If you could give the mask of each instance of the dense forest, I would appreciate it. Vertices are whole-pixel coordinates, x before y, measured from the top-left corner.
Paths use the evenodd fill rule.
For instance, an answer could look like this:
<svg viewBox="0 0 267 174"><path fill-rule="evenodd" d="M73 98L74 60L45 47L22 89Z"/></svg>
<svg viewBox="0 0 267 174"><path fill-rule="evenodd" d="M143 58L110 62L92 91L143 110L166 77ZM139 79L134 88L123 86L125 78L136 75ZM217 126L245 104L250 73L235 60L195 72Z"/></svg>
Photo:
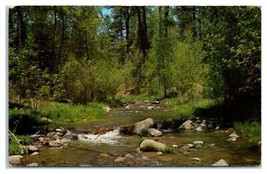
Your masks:
<svg viewBox="0 0 267 174"><path fill-rule="evenodd" d="M215 99L221 101L224 115L237 120L246 119L260 120L261 112L261 8L253 6L120 6L112 7L80 6L17 6L9 10L9 100L24 106L28 101L67 101L73 104L87 104L91 102L103 102L124 95L137 95L158 96L158 99L181 97L188 101L203 98Z"/></svg>

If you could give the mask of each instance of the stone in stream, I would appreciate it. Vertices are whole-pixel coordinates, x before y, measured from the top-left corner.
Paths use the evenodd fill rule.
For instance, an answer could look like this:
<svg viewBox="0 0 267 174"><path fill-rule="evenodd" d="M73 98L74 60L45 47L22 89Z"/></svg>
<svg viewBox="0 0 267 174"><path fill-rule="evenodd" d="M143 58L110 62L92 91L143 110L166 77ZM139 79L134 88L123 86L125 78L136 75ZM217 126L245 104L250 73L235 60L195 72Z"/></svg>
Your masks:
<svg viewBox="0 0 267 174"><path fill-rule="evenodd" d="M120 163L124 162L126 159L125 157L118 156L117 158L116 156L115 162Z"/></svg>
<svg viewBox="0 0 267 174"><path fill-rule="evenodd" d="M33 156L41 154L38 152L33 152L30 156Z"/></svg>
<svg viewBox="0 0 267 174"><path fill-rule="evenodd" d="M226 160L222 159L221 159L213 164L212 165L212 166L223 167L229 166Z"/></svg>
<svg viewBox="0 0 267 174"><path fill-rule="evenodd" d="M193 144L196 145L203 145L205 143L202 141L194 141Z"/></svg>
<svg viewBox="0 0 267 174"><path fill-rule="evenodd" d="M50 141L49 144L50 147L59 147L63 145L64 144L60 141Z"/></svg>
<svg viewBox="0 0 267 174"><path fill-rule="evenodd" d="M28 164L25 166L30 167L38 167L39 165L39 164L35 162L33 163Z"/></svg>
<svg viewBox="0 0 267 174"><path fill-rule="evenodd" d="M190 130L193 128L192 123L192 121L190 120L188 120L184 122L179 128L179 129Z"/></svg>
<svg viewBox="0 0 267 174"><path fill-rule="evenodd" d="M193 160L197 161L201 161L201 159L197 157L194 157Z"/></svg>
<svg viewBox="0 0 267 174"><path fill-rule="evenodd" d="M235 138L239 138L239 137L234 131L233 133L228 136L232 138L234 137Z"/></svg>
<svg viewBox="0 0 267 174"><path fill-rule="evenodd" d="M19 165L21 162L21 158L23 158L23 156L19 155L11 155L13 156L9 156L8 161L9 159L9 164L14 165Z"/></svg>
<svg viewBox="0 0 267 174"><path fill-rule="evenodd" d="M167 147L166 145L156 141L148 139L145 139L145 141L144 139L140 145L140 150L145 151L165 151Z"/></svg>
<svg viewBox="0 0 267 174"><path fill-rule="evenodd" d="M237 139L238 138L240 137L234 132L228 136L231 138L227 139L227 142L235 142Z"/></svg>
<svg viewBox="0 0 267 174"><path fill-rule="evenodd" d="M152 118L148 118L144 120L136 123L132 125L130 129L129 128L129 133L134 134L135 134L142 130L142 129L149 128L153 127L155 123L153 119Z"/></svg>
<svg viewBox="0 0 267 174"><path fill-rule="evenodd" d="M160 101L156 100L157 101L152 101L152 104L160 104Z"/></svg>
<svg viewBox="0 0 267 174"><path fill-rule="evenodd" d="M184 144L186 145L182 146L182 149L188 149L194 147L194 145L192 144Z"/></svg>
<svg viewBox="0 0 267 174"><path fill-rule="evenodd" d="M142 129L142 130L138 132L138 135L144 136L148 136L157 137L161 136L164 134L162 132L154 128L144 128L146 129Z"/></svg>
<svg viewBox="0 0 267 174"><path fill-rule="evenodd" d="M106 153L102 153L101 152L100 157L106 158L110 156L110 155Z"/></svg>
<svg viewBox="0 0 267 174"><path fill-rule="evenodd" d="M35 152L40 150L36 147L32 145L30 145L29 144L28 149L30 152Z"/></svg>
<svg viewBox="0 0 267 174"><path fill-rule="evenodd" d="M175 144L172 145L173 148L177 148L179 146Z"/></svg>
<svg viewBox="0 0 267 174"><path fill-rule="evenodd" d="M197 132L202 132L203 130L204 129L200 126L195 129Z"/></svg>

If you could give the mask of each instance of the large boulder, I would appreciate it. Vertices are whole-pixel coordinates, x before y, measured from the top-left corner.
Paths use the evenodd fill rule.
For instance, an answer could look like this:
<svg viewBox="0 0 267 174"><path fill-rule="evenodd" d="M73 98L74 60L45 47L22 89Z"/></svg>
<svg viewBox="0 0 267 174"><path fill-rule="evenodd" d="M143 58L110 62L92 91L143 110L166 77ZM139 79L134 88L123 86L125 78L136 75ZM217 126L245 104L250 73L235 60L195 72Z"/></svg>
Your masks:
<svg viewBox="0 0 267 174"><path fill-rule="evenodd" d="M140 150L145 151L165 151L167 147L166 145L156 141L148 139L145 139L145 141L144 139L140 145Z"/></svg>
<svg viewBox="0 0 267 174"><path fill-rule="evenodd" d="M143 129L137 133L142 136L147 136L158 137L163 135L164 134L160 131L154 128L147 128Z"/></svg>
<svg viewBox="0 0 267 174"><path fill-rule="evenodd" d="M135 134L142 130L143 129L149 128L153 127L155 123L153 119L152 118L148 118L144 120L136 123L132 125L130 129L129 128L129 133L131 134Z"/></svg>

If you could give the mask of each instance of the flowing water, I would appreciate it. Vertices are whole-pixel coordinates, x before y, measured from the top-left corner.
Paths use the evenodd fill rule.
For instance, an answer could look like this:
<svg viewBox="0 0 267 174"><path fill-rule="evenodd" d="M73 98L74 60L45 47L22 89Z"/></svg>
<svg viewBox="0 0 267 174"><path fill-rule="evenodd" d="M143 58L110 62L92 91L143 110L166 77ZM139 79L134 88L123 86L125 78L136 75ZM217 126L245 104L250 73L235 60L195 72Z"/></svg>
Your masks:
<svg viewBox="0 0 267 174"><path fill-rule="evenodd" d="M167 133L160 137L152 138L171 147L173 153L142 152L138 149L141 139L138 135L123 135L119 133L119 130L115 129L118 125L137 122L147 118L152 118L156 121L165 120L171 118L175 118L176 113L167 111L159 107L146 109L147 105L138 105L131 108L117 108L105 114L104 119L95 121L77 123L64 125L65 128L80 132L78 135L78 140L68 141L63 147L55 148L43 147L39 149L41 155L31 156L25 156L22 163L27 164L34 162L38 162L39 166L48 167L109 167L132 166L136 167L149 166L179 167L184 166L190 167L195 166L209 166L221 159L226 160L230 166L256 166L260 165L261 159L261 155L260 151L255 150L248 140L248 137L241 137L235 142L226 142L231 131L226 129L218 131L208 132L183 131L179 132ZM114 129L104 134L98 135L82 133L82 131L93 127L114 127ZM188 144L193 144L194 141L203 141L203 145L196 145L190 148L183 148Z"/></svg>

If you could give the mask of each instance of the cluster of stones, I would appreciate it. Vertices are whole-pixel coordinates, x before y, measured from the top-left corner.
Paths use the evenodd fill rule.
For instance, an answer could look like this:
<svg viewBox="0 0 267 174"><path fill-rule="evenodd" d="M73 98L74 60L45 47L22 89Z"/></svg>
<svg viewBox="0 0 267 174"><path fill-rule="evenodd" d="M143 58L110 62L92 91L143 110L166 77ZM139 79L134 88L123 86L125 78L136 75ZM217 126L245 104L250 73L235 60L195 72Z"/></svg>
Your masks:
<svg viewBox="0 0 267 174"><path fill-rule="evenodd" d="M21 154L28 154L32 156L35 155L39 155L39 148L44 146L48 146L51 148L62 148L64 144L66 141L78 139L77 135L63 128L58 128L51 131L46 134L35 134L29 137L33 139L33 145L22 146L22 150ZM24 157L21 155L11 155L13 156L9 156L9 164L10 166L15 165L20 165L21 163L21 159ZM38 164L34 164L29 164L26 166L38 166Z"/></svg>
<svg viewBox="0 0 267 174"><path fill-rule="evenodd" d="M194 130L199 132L208 131L213 131L220 130L222 126L221 122L222 122L221 120L214 118L204 119L200 119L198 116L197 118L191 119L187 119L183 118L179 119L169 119L158 123L158 127L163 130L166 131L170 131L189 130Z"/></svg>
<svg viewBox="0 0 267 174"><path fill-rule="evenodd" d="M160 130L156 129L154 120L150 118L149 118L142 121L136 123L129 127L128 132L130 134L137 134L141 136L151 137L155 137L162 136L163 134L161 130L163 128L170 128L174 130L174 131L185 130L194 130L200 132L200 131L215 130L219 130L221 125L220 124L217 120L213 119L207 120L201 120L198 118L193 120L187 119L189 120L177 120L171 119L164 121L160 123ZM153 151L160 155L168 150L170 147L165 144L159 142L148 138L147 138L143 140L139 146L140 151ZM195 147L198 148L203 146L204 142L199 140L200 141L195 141L191 143L181 146L181 150L185 153L187 153L188 149ZM229 166L226 160L222 159L218 161L211 165L214 166L223 166L221 167ZM231 137L226 141L235 141L239 136L234 132L228 136ZM201 159L195 156L192 160L201 161ZM179 146L174 144L171 148L176 148ZM211 147L215 145L216 144L214 144L207 145Z"/></svg>

